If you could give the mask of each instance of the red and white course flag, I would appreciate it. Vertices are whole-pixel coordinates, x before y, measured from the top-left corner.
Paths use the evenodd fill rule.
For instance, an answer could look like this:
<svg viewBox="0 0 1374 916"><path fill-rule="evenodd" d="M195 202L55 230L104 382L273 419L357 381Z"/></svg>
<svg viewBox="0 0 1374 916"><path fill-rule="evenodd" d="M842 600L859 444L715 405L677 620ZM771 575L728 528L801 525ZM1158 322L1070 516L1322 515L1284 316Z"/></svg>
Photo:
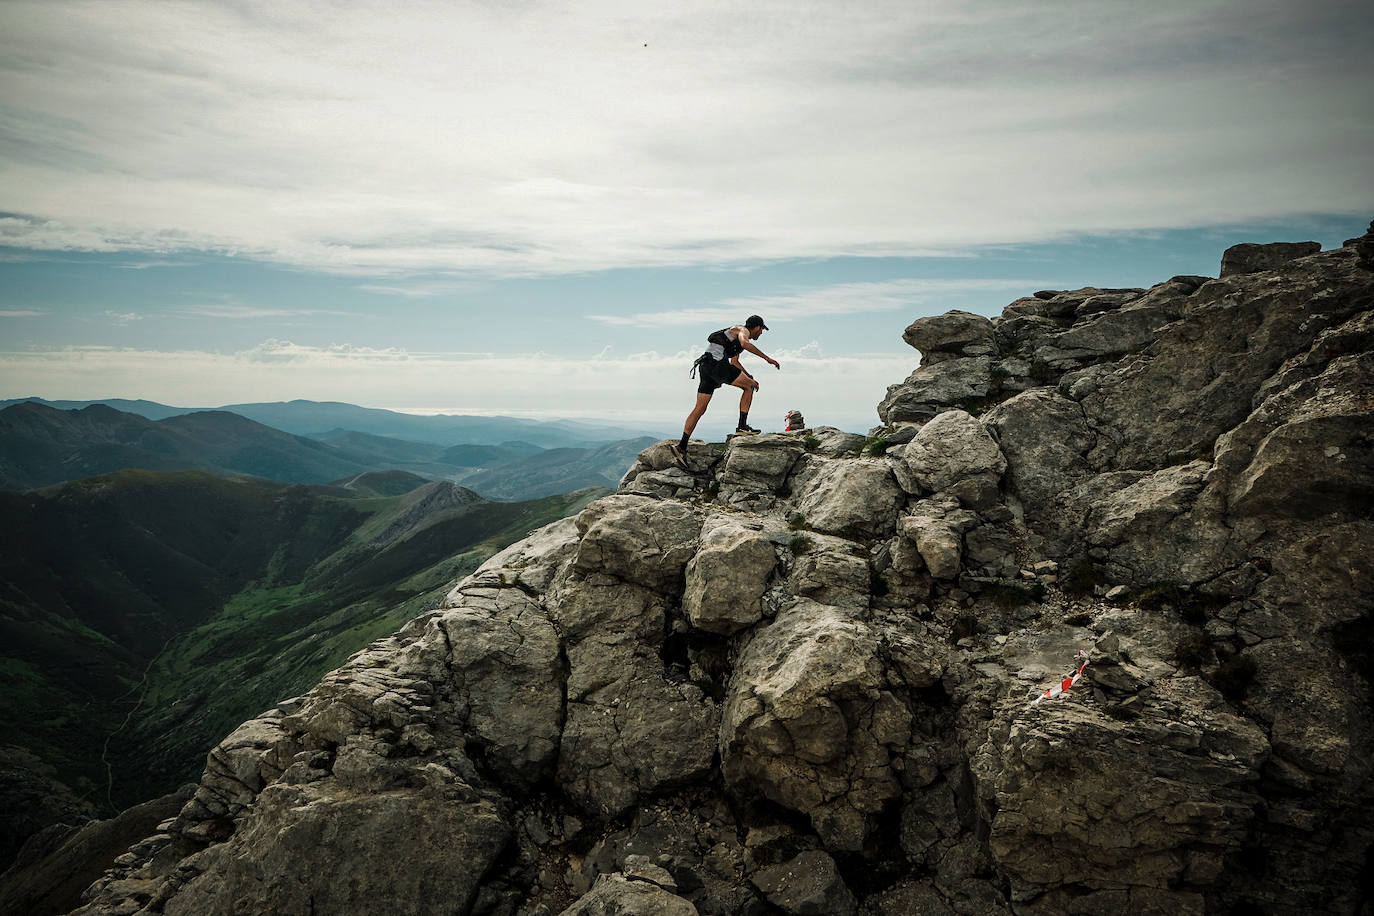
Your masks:
<svg viewBox="0 0 1374 916"><path fill-rule="evenodd" d="M1088 652L1080 649L1075 655L1075 659L1082 659L1081 663L1073 674L1065 678L1060 682L1052 686L1036 697L1032 704L1037 704L1043 700L1056 698L1068 690L1078 681L1088 664Z"/></svg>

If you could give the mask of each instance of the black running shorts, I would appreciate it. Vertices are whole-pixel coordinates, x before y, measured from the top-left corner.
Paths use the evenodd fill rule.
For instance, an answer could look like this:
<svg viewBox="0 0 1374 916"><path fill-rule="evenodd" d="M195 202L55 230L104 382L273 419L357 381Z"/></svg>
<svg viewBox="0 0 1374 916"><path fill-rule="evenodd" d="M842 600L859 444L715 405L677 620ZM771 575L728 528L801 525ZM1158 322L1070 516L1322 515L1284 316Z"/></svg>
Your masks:
<svg viewBox="0 0 1374 916"><path fill-rule="evenodd" d="M708 357L702 360L699 366L699 376L698 393L705 394L710 394L723 385L732 384L740 374L741 370L735 366L728 360L718 360Z"/></svg>

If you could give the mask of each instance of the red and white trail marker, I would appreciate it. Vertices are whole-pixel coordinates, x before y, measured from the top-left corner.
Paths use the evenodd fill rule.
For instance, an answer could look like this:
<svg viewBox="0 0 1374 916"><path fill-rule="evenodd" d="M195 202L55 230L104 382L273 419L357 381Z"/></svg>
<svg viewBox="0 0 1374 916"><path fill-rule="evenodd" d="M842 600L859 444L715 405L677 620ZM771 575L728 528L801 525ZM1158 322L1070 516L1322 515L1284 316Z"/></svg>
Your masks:
<svg viewBox="0 0 1374 916"><path fill-rule="evenodd" d="M1088 651L1080 650L1075 655L1075 659L1081 659L1081 663L1075 672L1058 683L1052 686L1036 697L1032 704L1037 704L1043 700L1056 698L1074 686L1081 676L1088 664Z"/></svg>

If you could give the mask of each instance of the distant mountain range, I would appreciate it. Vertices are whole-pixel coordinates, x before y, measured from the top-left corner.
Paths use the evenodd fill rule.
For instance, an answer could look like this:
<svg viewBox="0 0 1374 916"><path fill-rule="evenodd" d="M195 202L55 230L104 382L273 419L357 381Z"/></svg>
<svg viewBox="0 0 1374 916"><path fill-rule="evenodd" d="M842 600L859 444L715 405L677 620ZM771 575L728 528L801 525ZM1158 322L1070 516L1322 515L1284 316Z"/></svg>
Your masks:
<svg viewBox="0 0 1374 916"><path fill-rule="evenodd" d="M0 529L9 533L0 571L0 731L36 761L0 792L1 834L21 838L26 832L11 817L40 816L55 797L76 808L113 810L167 791L198 773L210 746L243 718L307 687L358 649L441 601L453 582L526 532L574 512L607 490L591 489L534 501L492 502L465 488L399 471L363 473L333 486L307 486L189 472L123 471L50 488L0 495ZM109 408L90 408L101 422L116 422ZM43 788L45 766L55 783L70 790Z"/></svg>
<svg viewBox="0 0 1374 916"><path fill-rule="evenodd" d="M321 483L355 475L375 467L371 462L321 442L277 430L229 412L191 413L155 421L98 404L75 410L61 410L35 403L22 403L0 410L0 488L29 489L135 467L147 470L203 470L223 474L238 474L291 482Z"/></svg>
<svg viewBox="0 0 1374 916"><path fill-rule="evenodd" d="M662 438L656 431L568 420L535 420L497 416L439 415L415 415L336 402L293 401L287 402L239 404L197 408L173 407L145 400L106 399L83 401L50 401L36 397L0 401L0 409L24 402L34 402L62 410L77 410L99 404L154 420L207 411L228 411L288 433L305 436L319 436L343 430L444 446L465 445L502 445L508 442L524 442L543 448L595 446L650 434Z"/></svg>
<svg viewBox="0 0 1374 916"><path fill-rule="evenodd" d="M157 420L99 403L69 408L25 400L0 409L0 489L24 490L136 467L147 470L196 470L298 483L327 483L375 470L400 469L428 478L461 482L489 498L509 500L533 499L590 486L614 487L637 453L654 440L647 437L590 446L547 449L528 441L448 444L404 440L357 430L334 428L311 437L283 430L226 410L173 414ZM337 405L366 413L392 413ZM146 406L151 402L118 402Z"/></svg>

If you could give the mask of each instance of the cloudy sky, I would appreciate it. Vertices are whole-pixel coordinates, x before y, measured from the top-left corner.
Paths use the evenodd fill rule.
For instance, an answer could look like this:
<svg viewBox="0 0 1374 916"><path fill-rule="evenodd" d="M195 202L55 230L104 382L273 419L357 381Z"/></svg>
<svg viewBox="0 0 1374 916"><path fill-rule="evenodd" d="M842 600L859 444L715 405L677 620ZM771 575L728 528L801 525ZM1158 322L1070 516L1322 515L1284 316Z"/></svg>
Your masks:
<svg viewBox="0 0 1374 916"><path fill-rule="evenodd" d="M605 419L671 433L695 397L686 373L709 331L760 312L772 327L760 344L783 368L763 367L753 425L776 430L791 407L817 422L861 430L877 422L873 406L919 359L899 338L910 320L956 307L990 314L1039 288L1149 285L1177 274L1215 274L1222 250L1234 242L1316 239L1328 248L1363 232L1374 212L1374 4L1331 0L1123 0L780 2L255 2L3 0L0 12L0 397L146 398L184 407L301 398L397 408ZM713 436L734 423L732 398L718 398L700 432Z"/></svg>

